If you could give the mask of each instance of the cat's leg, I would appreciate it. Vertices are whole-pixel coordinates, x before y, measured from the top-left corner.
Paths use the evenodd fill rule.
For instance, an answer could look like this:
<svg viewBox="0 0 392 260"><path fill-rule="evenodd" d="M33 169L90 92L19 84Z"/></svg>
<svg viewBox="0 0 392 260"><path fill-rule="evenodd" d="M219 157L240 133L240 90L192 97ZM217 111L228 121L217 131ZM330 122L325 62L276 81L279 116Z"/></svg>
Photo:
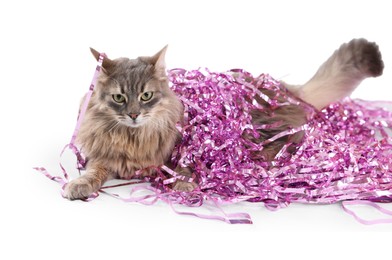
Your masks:
<svg viewBox="0 0 392 260"><path fill-rule="evenodd" d="M313 105L319 110L331 103L338 101L343 98L350 95L361 82L363 80L368 77L376 77L382 75L384 66L379 48L376 43L370 42L365 39L354 39L347 43L342 44L324 64L323 63L314 76L305 84L301 86L294 86L283 83L289 90L305 101Z"/></svg>
<svg viewBox="0 0 392 260"><path fill-rule="evenodd" d="M198 186L197 181L195 178L192 182L187 181L178 179L172 185L172 189L176 191L183 191L188 192L192 191ZM180 167L178 166L173 170L179 174L187 177L190 178L194 177L192 173L192 169L189 167Z"/></svg>
<svg viewBox="0 0 392 260"><path fill-rule="evenodd" d="M178 179L173 183L171 184L171 188L176 191L181 191L190 192L194 190L194 189L198 187L198 181L196 177L198 177L193 174L193 167L190 165L186 166L188 167L183 167L179 165L175 166L170 159L166 159L165 166L166 166L178 174L182 175L189 178L193 178L193 181L189 182L190 181L185 181ZM177 141L176 139L176 144L180 144L182 139L182 135L178 130L174 130L176 131Z"/></svg>
<svg viewBox="0 0 392 260"><path fill-rule="evenodd" d="M85 174L73 180L67 184L64 190L64 197L65 197L71 200L88 198L89 196L100 189L105 181L108 180L109 175L109 171L104 167L98 164L88 163Z"/></svg>

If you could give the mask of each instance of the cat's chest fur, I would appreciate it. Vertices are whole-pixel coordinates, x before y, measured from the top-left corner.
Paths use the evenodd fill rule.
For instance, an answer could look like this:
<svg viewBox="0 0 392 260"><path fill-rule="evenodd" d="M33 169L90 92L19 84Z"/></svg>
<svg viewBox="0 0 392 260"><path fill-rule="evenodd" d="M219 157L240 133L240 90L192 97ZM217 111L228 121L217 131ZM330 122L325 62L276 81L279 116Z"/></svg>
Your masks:
<svg viewBox="0 0 392 260"><path fill-rule="evenodd" d="M135 129L128 127L122 127L113 132L108 132L98 128L94 134L95 138L82 138L82 144L83 151L87 158L98 161L103 165L106 165L111 173L116 177L127 179L134 177L136 171L153 166L159 166L165 163L168 159L172 151L172 148L177 140L177 136L174 130L166 131L158 131L147 126L141 128ZM92 128L88 131L91 136ZM148 175L151 173L147 172L142 175Z"/></svg>

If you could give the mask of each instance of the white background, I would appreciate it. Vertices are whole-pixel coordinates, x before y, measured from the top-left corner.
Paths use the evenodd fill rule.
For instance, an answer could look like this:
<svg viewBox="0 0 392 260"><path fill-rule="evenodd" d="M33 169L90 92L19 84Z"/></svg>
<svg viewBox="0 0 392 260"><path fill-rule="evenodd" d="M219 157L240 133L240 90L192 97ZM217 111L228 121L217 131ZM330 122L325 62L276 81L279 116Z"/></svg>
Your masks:
<svg viewBox="0 0 392 260"><path fill-rule="evenodd" d="M111 259L154 258L257 259L267 257L313 258L336 257L383 257L388 237L382 234L372 234L367 231L392 231L392 225L367 226L360 224L342 210L340 205L293 205L275 212L267 211L262 204L243 204L225 208L229 211L249 212L254 220L254 225L229 225L224 223L177 215L164 203L148 206L122 202L104 195L89 203L64 200L59 193L59 186L33 170L33 166L45 166L54 174L60 174L59 152L69 140L74 126L80 98L87 91L96 64L89 50L90 46L107 53L109 57L152 55L168 43L167 68L183 67L190 70L208 66L212 71L222 71L233 68L243 68L256 75L263 72L292 83L302 83L308 80L323 61L342 43L358 37L364 37L379 44L386 66L382 78L366 80L354 93L354 97L375 100L391 100L392 76L392 39L389 34L392 18L387 1L234 1L44 1L1 1L0 6L0 76L1 145L0 228L0 259ZM366 232L366 234L343 234L339 232ZM66 164L71 167L74 162L66 157ZM374 213L366 209L366 214Z"/></svg>

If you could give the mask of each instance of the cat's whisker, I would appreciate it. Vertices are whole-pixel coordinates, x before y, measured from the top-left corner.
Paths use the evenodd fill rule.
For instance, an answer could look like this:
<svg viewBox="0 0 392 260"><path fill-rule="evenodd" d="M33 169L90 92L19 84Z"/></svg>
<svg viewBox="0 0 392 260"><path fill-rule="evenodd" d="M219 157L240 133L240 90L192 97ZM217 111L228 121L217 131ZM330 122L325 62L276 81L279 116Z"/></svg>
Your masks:
<svg viewBox="0 0 392 260"><path fill-rule="evenodd" d="M163 121L153 117L150 117L149 122L153 124L156 127L161 130L165 130L174 134L177 134L177 132L176 128L171 127L168 125L164 123L167 123Z"/></svg>
<svg viewBox="0 0 392 260"><path fill-rule="evenodd" d="M112 123L110 129L108 131L109 133L113 131L114 132L118 129L120 125L120 121L115 121L117 122Z"/></svg>

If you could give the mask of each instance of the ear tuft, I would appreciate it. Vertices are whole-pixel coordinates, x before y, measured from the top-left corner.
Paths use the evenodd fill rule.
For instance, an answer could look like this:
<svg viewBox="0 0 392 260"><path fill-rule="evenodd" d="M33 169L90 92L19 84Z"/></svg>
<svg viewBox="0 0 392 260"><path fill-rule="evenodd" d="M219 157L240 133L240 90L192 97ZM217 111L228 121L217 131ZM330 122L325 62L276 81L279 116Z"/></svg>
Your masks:
<svg viewBox="0 0 392 260"><path fill-rule="evenodd" d="M105 56L103 60L102 66L106 72L110 72L110 70L112 70L115 64L116 63ZM93 48L90 47L90 50L93 55L98 62L101 53L97 51Z"/></svg>
<svg viewBox="0 0 392 260"><path fill-rule="evenodd" d="M154 65L156 74L160 77L166 77L166 69L165 56L168 46L167 44L166 46L153 56L151 58L151 63Z"/></svg>
<svg viewBox="0 0 392 260"><path fill-rule="evenodd" d="M95 48L90 47L90 50L93 55L98 62L100 54L100 53L94 49Z"/></svg>
<svg viewBox="0 0 392 260"><path fill-rule="evenodd" d="M167 44L166 46L153 56L152 57L152 61L155 67L161 67L165 68L166 67L165 60L165 56L168 46Z"/></svg>

